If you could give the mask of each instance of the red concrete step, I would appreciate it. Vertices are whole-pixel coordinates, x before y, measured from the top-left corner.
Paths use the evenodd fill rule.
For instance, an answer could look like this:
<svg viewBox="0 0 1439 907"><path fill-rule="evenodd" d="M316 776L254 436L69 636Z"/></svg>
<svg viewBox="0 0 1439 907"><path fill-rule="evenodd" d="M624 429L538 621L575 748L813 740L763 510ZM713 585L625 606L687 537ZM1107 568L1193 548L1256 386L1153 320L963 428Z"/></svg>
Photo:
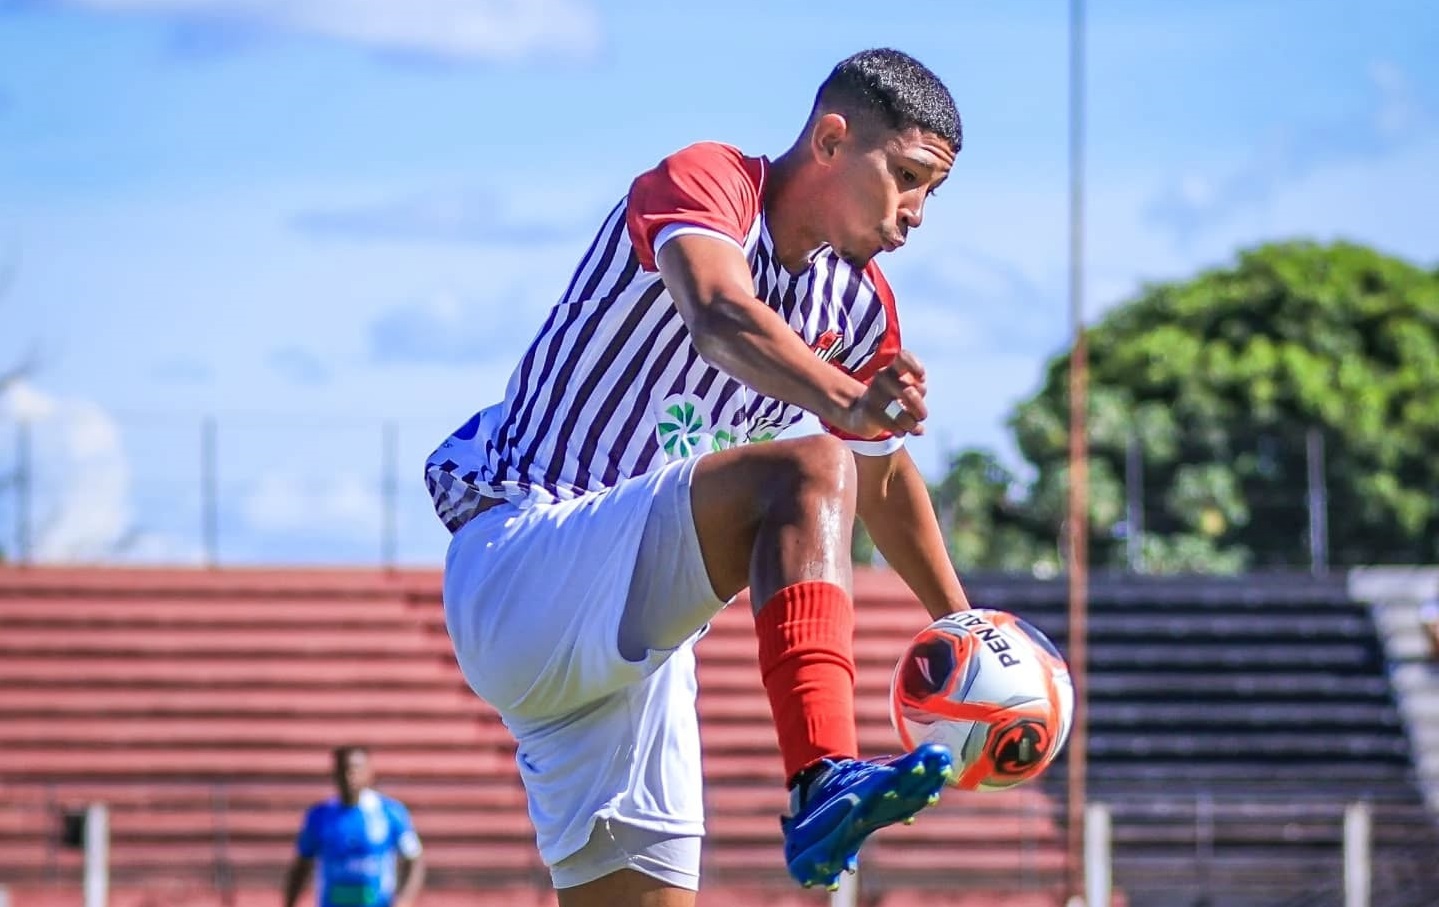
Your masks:
<svg viewBox="0 0 1439 907"><path fill-rule="evenodd" d="M297 832L305 810L251 810L229 809L222 816L210 811L189 813L113 810L110 814L112 837L137 843L187 839L211 834L220 828L234 840L273 839L286 846ZM483 847L494 841L532 842L536 833L524 810L478 812L470 811L442 811L420 808L411 811L418 830L427 843L464 840Z"/></svg>
<svg viewBox="0 0 1439 907"><path fill-rule="evenodd" d="M336 719L318 720L308 715L285 718L243 718L193 719L125 717L97 721L87 717L56 717L46 719L18 718L0 722L0 746L39 745L66 746L189 746L193 745L327 748L337 740L363 740L374 746L469 746L483 743L508 741L509 735L500 724L448 719Z"/></svg>
<svg viewBox="0 0 1439 907"><path fill-rule="evenodd" d="M179 779L270 778L302 779L326 776L330 770L328 746L291 750L244 750L231 747L199 747L175 749L19 747L0 747L0 776L9 779L48 779L57 781L129 778L139 780ZM385 777L472 779L500 774L507 777L515 773L514 748L406 749L386 746L382 752Z"/></svg>
<svg viewBox="0 0 1439 907"><path fill-rule="evenodd" d="M449 649L448 641L433 639L421 633L368 628L323 632L298 632L285 628L270 629L242 628L215 630L204 628L74 628L63 632L20 626L0 633L0 657L47 654L66 656L136 654L152 657L207 655L227 659L257 654L268 656L345 656L352 659L428 656Z"/></svg>
<svg viewBox="0 0 1439 907"><path fill-rule="evenodd" d="M481 845L471 842L437 842L425 846L427 866L432 870L458 869L469 871L512 872L542 866L532 838L528 840L511 839L487 841ZM146 869L174 872L212 868L222 854L214 839L152 843L135 843L112 836L110 851L110 867L115 876ZM223 855L228 865L241 870L270 869L278 879L294 855L290 842L260 842L230 841L224 846ZM0 867L45 867L51 855L48 841L0 842ZM76 866L82 857L77 851L60 851L56 862L63 866Z"/></svg>
<svg viewBox="0 0 1439 907"><path fill-rule="evenodd" d="M702 724L707 723L743 724L753 729L757 727L767 730L772 727L772 715L770 705L766 696L753 692L747 695L736 691L714 691L704 690L699 698L698 708ZM861 695L856 697L855 704L856 717L860 722L890 723L888 696Z"/></svg>
<svg viewBox="0 0 1439 907"><path fill-rule="evenodd" d="M460 720L478 718L499 721L475 695L449 686L421 693L411 690L376 689L360 692L344 687L303 691L281 688L229 689L217 687L134 689L84 686L62 687L8 688L0 698L0 716L41 715L50 717L85 716L108 719L130 716L202 716L220 714L235 716L304 715L315 719L341 717L444 717Z"/></svg>
<svg viewBox="0 0 1439 907"><path fill-rule="evenodd" d="M228 567L222 570L199 568L175 568L0 566L0 595L40 595L65 596L83 593L145 597L176 595L222 599L309 595L363 599L391 597L407 601L419 594L433 596L441 585L439 570L371 570L352 568L318 569L314 568Z"/></svg>
<svg viewBox="0 0 1439 907"><path fill-rule="evenodd" d="M134 781L105 782L87 779L56 783L28 782L0 783L0 814L13 817L46 816L53 806L81 806L94 802L106 803L116 810L157 810L192 813L217 809L297 811L331 796L335 793L320 768L321 758L312 759L316 770L303 780ZM455 810L482 814L490 811L523 814L526 806L525 794L510 759L505 760L507 770L456 780L430 780L386 777L384 751L376 751L375 758L382 775L379 789L417 811Z"/></svg>
<svg viewBox="0 0 1439 907"><path fill-rule="evenodd" d="M739 723L710 722L701 724L701 740L706 758L732 753L745 754L778 753L777 737L771 727ZM858 724L860 747L867 753L897 753L903 750L901 741L886 718Z"/></svg>
<svg viewBox="0 0 1439 907"><path fill-rule="evenodd" d="M243 604L184 598L146 599L87 597L0 599L0 628L100 626L165 627L170 626L225 627L269 626L273 627L327 629L371 627L412 630L418 625L401 600L364 601L292 599L256 599Z"/></svg>
<svg viewBox="0 0 1439 907"><path fill-rule="evenodd" d="M301 695L306 687L323 686L349 689L365 686L422 686L454 688L463 681L453 661L429 653L409 658L386 660L382 669L370 661L333 654L292 657L200 657L181 652L158 657L102 655L81 657L39 656L20 653L0 656L0 685L83 684L122 687L133 685L166 684L191 688L197 684L281 686Z"/></svg>

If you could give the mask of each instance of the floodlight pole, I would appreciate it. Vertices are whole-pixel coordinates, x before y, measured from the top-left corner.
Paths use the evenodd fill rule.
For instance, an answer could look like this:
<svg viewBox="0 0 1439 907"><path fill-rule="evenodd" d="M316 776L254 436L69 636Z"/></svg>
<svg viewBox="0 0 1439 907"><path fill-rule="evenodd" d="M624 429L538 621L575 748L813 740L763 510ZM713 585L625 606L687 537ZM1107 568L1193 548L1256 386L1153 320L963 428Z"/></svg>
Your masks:
<svg viewBox="0 0 1439 907"><path fill-rule="evenodd" d="M1084 332L1083 279L1084 6L1084 0L1069 0L1069 297L1072 343L1069 374L1069 472L1067 534L1068 620L1068 658L1075 690L1075 711L1068 747L1066 896L1082 898L1085 894L1084 861L1087 755L1087 630L1088 538L1087 511L1088 485L1087 462L1087 345Z"/></svg>

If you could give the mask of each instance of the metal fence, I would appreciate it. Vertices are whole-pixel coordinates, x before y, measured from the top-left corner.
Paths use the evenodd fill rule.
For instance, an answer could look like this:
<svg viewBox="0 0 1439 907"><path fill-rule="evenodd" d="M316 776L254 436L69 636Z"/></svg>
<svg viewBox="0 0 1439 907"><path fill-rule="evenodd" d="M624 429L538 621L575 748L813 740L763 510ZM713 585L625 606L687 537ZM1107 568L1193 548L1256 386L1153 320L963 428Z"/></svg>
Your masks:
<svg viewBox="0 0 1439 907"><path fill-rule="evenodd" d="M261 563L432 564L441 559L448 537L434 515L421 477L423 459L460 421L454 415L359 418L244 413L184 416L152 413L108 413L97 409L32 421L0 422L0 557L14 561L118 561L215 565ZM1347 465L1330 461L1323 432L1311 431L1298 436L1257 436L1234 442L1234 468L1229 476L1145 453L1154 444L1094 445L1091 485L1094 564L1140 572L1172 572L1186 563L1183 544L1196 541L1222 552L1236 540L1255 550L1237 569L1308 566L1318 573L1335 566L1377 562L1354 543L1371 538L1345 483L1334 489L1333 477ZM1056 488L1033 488L1029 530L1050 538L1049 547L1060 552L1063 514L1045 509ZM943 510L953 518L971 515L963 503Z"/></svg>
<svg viewBox="0 0 1439 907"><path fill-rule="evenodd" d="M1433 822L1423 812L1395 804L1351 801L1289 802L1263 796L1154 798L1102 806L1110 816L1103 856L1115 889L1132 907L1430 907L1439 901L1439 856ZM290 836L262 812L291 815L298 825L304 802L296 785L266 787L256 781L144 784L129 791L112 787L110 881L118 889L161 891L210 890L222 904L232 900L237 890L277 888L291 854ZM962 849L976 846L925 842L928 871L915 871L913 860L886 859L899 837L878 835L868 849L856 887L866 899L894 890L1057 894L1062 888L1053 833L996 840L994 870L969 868ZM0 820L5 853L30 855L20 870L13 858L0 884L76 890L81 883L83 859L74 821L97 794L94 784L4 784ZM493 832L427 829L425 810L415 811L419 834L440 848L450 847L430 871L430 886L449 890L547 889L548 878L536 855L509 865L469 868L455 859L453 844L482 853ZM715 868L714 846L705 856L707 886L789 892L782 872L743 871L732 857ZM1040 830L1032 804L1014 815Z"/></svg>

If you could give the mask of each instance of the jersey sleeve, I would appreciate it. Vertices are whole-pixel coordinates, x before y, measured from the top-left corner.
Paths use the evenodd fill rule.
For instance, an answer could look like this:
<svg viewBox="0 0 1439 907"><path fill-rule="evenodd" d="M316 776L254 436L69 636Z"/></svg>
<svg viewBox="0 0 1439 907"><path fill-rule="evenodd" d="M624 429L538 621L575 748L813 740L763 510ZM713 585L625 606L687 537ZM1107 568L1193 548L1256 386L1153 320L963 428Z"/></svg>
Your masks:
<svg viewBox="0 0 1439 907"><path fill-rule="evenodd" d="M639 176L631 186L626 205L626 223L638 262L647 271L657 271L656 256L664 241L685 232L700 232L727 239L742 248L759 214L763 165L759 159L745 157L738 149L719 143L708 142L692 145L664 159L655 168Z"/></svg>
<svg viewBox="0 0 1439 907"><path fill-rule="evenodd" d="M874 288L876 305L881 306L881 317L874 318L865 333L835 359L833 364L845 370L858 380L868 385L879 371L893 362L901 349L900 331L896 305L892 290L876 263L872 261L865 268L864 275ZM905 439L887 432L871 438L860 438L825 424L825 430L842 439L858 454L869 456L884 456L903 448Z"/></svg>
<svg viewBox="0 0 1439 907"><path fill-rule="evenodd" d="M393 846L404 858L413 859L419 856L422 851L422 845L407 808L397 801L389 800L385 804L389 814Z"/></svg>
<svg viewBox="0 0 1439 907"><path fill-rule="evenodd" d="M320 836L317 807L311 807L306 811L296 838L295 850L298 856L305 859L315 859L319 852Z"/></svg>

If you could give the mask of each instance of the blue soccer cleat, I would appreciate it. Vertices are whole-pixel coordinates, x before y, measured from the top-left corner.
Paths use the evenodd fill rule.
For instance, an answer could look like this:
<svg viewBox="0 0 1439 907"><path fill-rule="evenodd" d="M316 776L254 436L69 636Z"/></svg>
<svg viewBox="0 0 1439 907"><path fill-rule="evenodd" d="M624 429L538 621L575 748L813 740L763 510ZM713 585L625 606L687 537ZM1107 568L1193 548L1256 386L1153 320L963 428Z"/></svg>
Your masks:
<svg viewBox="0 0 1439 907"><path fill-rule="evenodd" d="M841 872L857 870L859 849L872 832L897 822L909 823L920 810L938 802L940 791L954 772L950 749L936 744L924 744L908 754L877 760L847 759L832 763L801 792L796 789L794 815L780 819L785 839L784 853L790 875L805 888L821 885L832 890L837 886Z"/></svg>

